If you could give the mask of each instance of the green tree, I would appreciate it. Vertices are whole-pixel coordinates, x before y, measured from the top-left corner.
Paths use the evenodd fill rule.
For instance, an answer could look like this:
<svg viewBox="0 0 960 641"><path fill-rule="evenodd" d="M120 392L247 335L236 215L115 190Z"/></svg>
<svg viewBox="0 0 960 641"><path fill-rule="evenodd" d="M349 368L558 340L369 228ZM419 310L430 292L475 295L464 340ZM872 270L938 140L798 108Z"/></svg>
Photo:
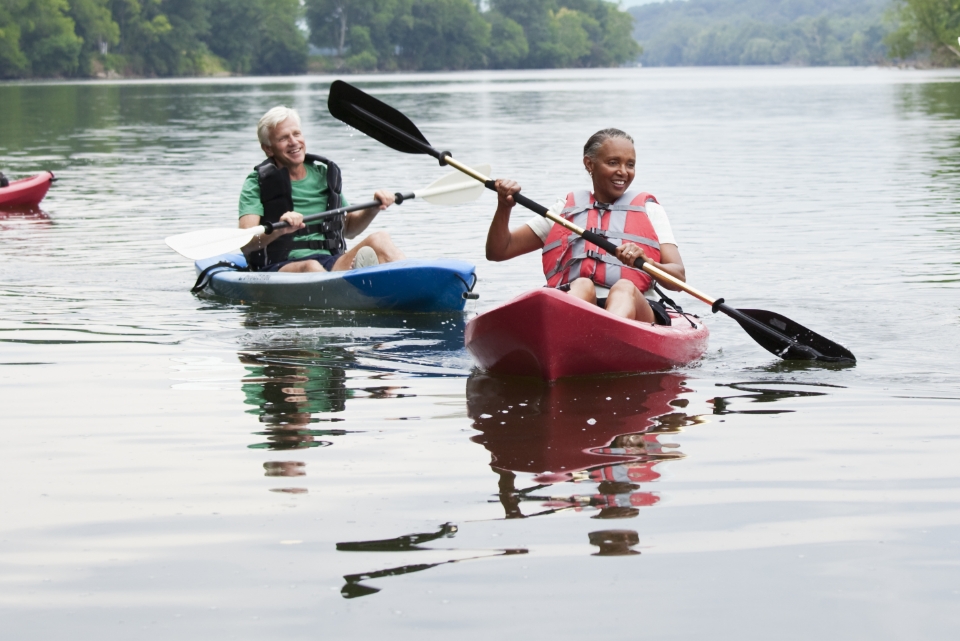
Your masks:
<svg viewBox="0 0 960 641"><path fill-rule="evenodd" d="M0 16L0 61L4 66L0 69L0 77L19 77L28 76L51 77L73 75L78 69L80 52L83 42L74 32L74 22L68 15L69 7L66 0L3 0Z"/></svg>
<svg viewBox="0 0 960 641"><path fill-rule="evenodd" d="M523 29L529 48L529 54L521 66L537 68L553 67L553 56L555 52L556 25L552 22L552 15L559 7L556 0L490 0L491 9L519 24Z"/></svg>
<svg viewBox="0 0 960 641"><path fill-rule="evenodd" d="M399 62L402 68L417 70L466 69L486 66L484 54L489 45L490 25L480 15L470 0L417 0L412 4L410 13L397 20L397 43L399 47Z"/></svg>
<svg viewBox="0 0 960 641"><path fill-rule="evenodd" d="M513 20L496 11L490 11L484 16L491 25L490 46L487 53L487 58L491 67L501 69L516 68L522 65L529 53L529 46L522 27Z"/></svg>
<svg viewBox="0 0 960 641"><path fill-rule="evenodd" d="M558 67L568 67L581 66L592 50L591 42L600 38L600 23L583 13L565 8L561 8L556 12L548 15L549 39L539 47L539 54L542 58L543 66Z"/></svg>
<svg viewBox="0 0 960 641"><path fill-rule="evenodd" d="M161 0L111 0L111 15L120 28L120 41L117 48L126 61L126 71L143 75L174 75L178 70L179 65L172 64L165 46L165 39L173 28L167 16L161 11Z"/></svg>
<svg viewBox="0 0 960 641"><path fill-rule="evenodd" d="M366 59L375 54L377 68L388 70L397 68L397 27L399 18L410 14L414 0L305 0L306 17L310 32L310 42L318 47L336 50L338 59L364 54ZM354 26L365 27L366 32L351 30ZM358 38L357 42L352 42L352 36ZM373 49L367 48L368 39Z"/></svg>
<svg viewBox="0 0 960 641"><path fill-rule="evenodd" d="M93 59L107 55L110 48L119 43L120 33L119 25L114 21L111 14L108 0L70 0L69 16L74 20L76 34L84 41L80 53L79 70L82 75L91 75Z"/></svg>
<svg viewBox="0 0 960 641"><path fill-rule="evenodd" d="M960 58L960 0L898 0L895 12L900 22L900 27L888 37L892 56L899 58L911 57L918 49L928 48L936 52L946 53L952 57Z"/></svg>
<svg viewBox="0 0 960 641"><path fill-rule="evenodd" d="M253 67L254 74L287 74L302 73L306 70L307 52L307 39L297 25L301 12L299 0L262 0L263 13L260 24L258 50Z"/></svg>
<svg viewBox="0 0 960 641"><path fill-rule="evenodd" d="M260 25L262 12L262 0L207 0L210 13L210 28L205 41L211 52L225 60L230 71L240 74L251 73L255 65L255 59L259 52Z"/></svg>
<svg viewBox="0 0 960 641"><path fill-rule="evenodd" d="M19 22L17 18L28 0L0 0L0 78L18 78L28 74L30 63L20 46L21 30Z"/></svg>

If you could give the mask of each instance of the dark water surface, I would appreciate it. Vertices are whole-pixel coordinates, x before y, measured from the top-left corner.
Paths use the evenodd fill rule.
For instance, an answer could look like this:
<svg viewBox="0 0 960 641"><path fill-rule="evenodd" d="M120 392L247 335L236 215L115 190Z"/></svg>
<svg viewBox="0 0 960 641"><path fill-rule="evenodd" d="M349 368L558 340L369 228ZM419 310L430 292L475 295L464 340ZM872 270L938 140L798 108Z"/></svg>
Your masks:
<svg viewBox="0 0 960 641"><path fill-rule="evenodd" d="M337 159L344 168L347 197L362 201L376 188L415 190L443 174L433 159L396 153L332 120L325 108L328 77L171 82L0 85L0 169L15 177L51 168L59 177L39 212L0 212L0 384L4 462L0 469L0 635L3 639L312 639L455 638L956 639L960 630L960 73L870 69L637 69L631 70L362 77L355 82L408 114L436 146L522 182L528 195L546 203L585 183L579 150L592 131L614 125L634 134L640 158L636 185L656 194L671 215L691 284L732 304L778 311L846 345L861 359L854 368L779 363L725 317L710 317L711 347L703 361L678 372L544 384L493 378L476 371L461 344L465 317L280 311L193 297L193 265L166 249L163 236L197 227L233 226L239 183L261 156L253 131L259 115L280 102L302 111L309 149ZM471 259L478 267L479 312L543 282L536 255L494 265L483 259L483 241L495 198L489 193L478 202L449 209L414 202L389 210L377 220L410 254ZM688 309L710 315L688 297Z"/></svg>

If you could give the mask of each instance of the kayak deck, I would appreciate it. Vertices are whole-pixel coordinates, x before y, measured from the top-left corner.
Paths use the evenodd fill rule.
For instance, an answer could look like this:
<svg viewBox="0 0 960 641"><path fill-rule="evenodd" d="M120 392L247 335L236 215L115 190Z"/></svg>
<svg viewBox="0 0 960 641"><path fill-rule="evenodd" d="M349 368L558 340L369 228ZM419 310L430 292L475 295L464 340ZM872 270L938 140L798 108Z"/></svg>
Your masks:
<svg viewBox="0 0 960 641"><path fill-rule="evenodd" d="M701 357L707 349L709 331L699 319L671 314L672 326L639 323L611 315L600 308L552 288L542 288L524 294L496 308L474 317L466 326L465 345L482 368L493 373L520 376L536 376L549 381L564 377L616 373L661 371L689 363Z"/></svg>
<svg viewBox="0 0 960 641"><path fill-rule="evenodd" d="M7 207L20 207L37 206L47 193L54 178L53 172L43 172L35 176L11 181L7 187L0 187L0 206Z"/></svg>
<svg viewBox="0 0 960 641"><path fill-rule="evenodd" d="M210 269L203 292L247 303L253 302L273 305L321 309L432 312L462 311L466 301L464 294L471 291L476 281L473 264L462 261L447 259L401 261L346 271L305 273L265 272L238 271L226 266ZM231 262L240 267L247 267L243 254L229 254L195 262L198 275L204 270L221 262Z"/></svg>

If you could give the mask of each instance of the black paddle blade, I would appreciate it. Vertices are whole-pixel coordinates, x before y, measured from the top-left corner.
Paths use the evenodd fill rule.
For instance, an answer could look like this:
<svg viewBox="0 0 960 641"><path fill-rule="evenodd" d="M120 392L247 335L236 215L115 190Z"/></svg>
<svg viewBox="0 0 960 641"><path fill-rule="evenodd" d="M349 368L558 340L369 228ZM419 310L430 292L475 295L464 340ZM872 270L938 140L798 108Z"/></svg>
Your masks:
<svg viewBox="0 0 960 641"><path fill-rule="evenodd" d="M343 81L337 80L331 84L328 99L328 108L331 115L376 140L400 152L416 154L428 154L438 158L440 153L433 149L420 131L404 114L357 88Z"/></svg>
<svg viewBox="0 0 960 641"><path fill-rule="evenodd" d="M856 363L856 357L846 348L779 314L765 310L751 309L737 309L736 311L764 326L762 328L746 319L730 314L756 342L772 353L786 360L813 360L831 362L841 362Z"/></svg>

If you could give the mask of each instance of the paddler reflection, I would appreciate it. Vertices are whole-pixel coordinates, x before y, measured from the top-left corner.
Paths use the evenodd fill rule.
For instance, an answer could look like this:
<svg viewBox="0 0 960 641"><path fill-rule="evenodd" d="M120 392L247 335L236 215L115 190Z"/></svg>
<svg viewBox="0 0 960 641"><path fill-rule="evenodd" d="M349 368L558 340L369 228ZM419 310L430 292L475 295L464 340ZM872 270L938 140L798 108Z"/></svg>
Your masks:
<svg viewBox="0 0 960 641"><path fill-rule="evenodd" d="M246 412L257 415L266 429L255 434L266 437L266 442L250 445L254 449L295 450L327 446L331 443L318 437L344 434L344 430L323 430L311 429L312 425L322 421L336 421L336 418L319 416L344 411L346 401L352 394L346 386L346 373L344 368L322 364L326 360L321 353L312 350L296 349L277 349L258 352L241 352L237 357L247 368L247 375L241 380L246 404L253 407Z"/></svg>
<svg viewBox="0 0 960 641"><path fill-rule="evenodd" d="M320 427L345 420L335 415L345 411L347 401L353 398L396 398L403 395L403 386L381 380L408 364L419 372L433 366L441 368L463 352L463 315L406 315L364 314L334 315L303 310L294 311L270 308L253 308L248 313L245 326L253 332L268 332L278 344L274 347L241 351L237 356L247 371L241 382L248 413L257 416L264 429L255 433L263 439L248 447L276 451L299 451L332 445L336 437L348 434L350 430ZM296 477L306 475L306 462L293 460L274 460L264 463L265 476ZM370 370L365 384L357 385L357 370ZM348 386L348 370L354 381ZM301 491L295 488L276 491Z"/></svg>
<svg viewBox="0 0 960 641"><path fill-rule="evenodd" d="M237 356L248 372L241 382L246 404L253 407L246 412L257 415L265 428L255 434L266 438L265 442L253 443L249 448L279 451L289 451L328 446L332 442L323 438L347 434L346 430L330 429L314 429L315 423L338 420L324 415L343 411L351 392L346 386L346 372L342 367L329 365L333 358L342 359L347 351L336 347L336 355L326 351L289 348L241 352ZM268 477L300 477L306 475L306 462L297 460L270 460L263 463L264 475ZM309 491L302 487L279 487L270 490L291 494L303 494Z"/></svg>
<svg viewBox="0 0 960 641"><path fill-rule="evenodd" d="M594 511L593 518L630 518L639 514L639 508L655 504L660 498L640 485L660 478L655 466L664 461L684 457L675 444L659 440L703 419L679 411L688 404L680 396L688 391L680 375L667 373L613 378L562 379L551 384L531 380L499 378L481 374L469 378L467 385L468 414L481 434L471 438L491 452L491 468L500 476L498 498L508 519L550 514L563 510ZM591 484L591 491L563 495L547 489L558 483ZM535 485L519 491L516 487L516 474L531 474ZM539 511L525 514L521 509L522 502L539 502Z"/></svg>

